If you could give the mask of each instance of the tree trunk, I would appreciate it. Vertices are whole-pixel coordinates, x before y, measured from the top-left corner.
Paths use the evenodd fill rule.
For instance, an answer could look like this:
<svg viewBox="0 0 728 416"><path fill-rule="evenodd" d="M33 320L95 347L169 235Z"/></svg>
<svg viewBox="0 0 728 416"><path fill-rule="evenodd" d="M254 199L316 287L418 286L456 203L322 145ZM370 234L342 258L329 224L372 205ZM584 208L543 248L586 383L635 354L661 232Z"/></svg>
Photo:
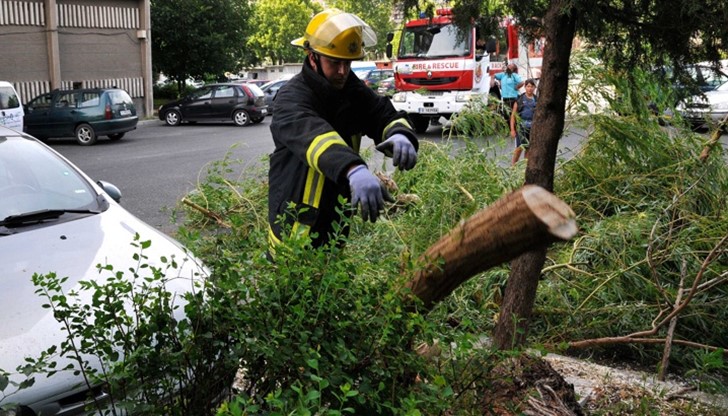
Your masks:
<svg viewBox="0 0 728 416"><path fill-rule="evenodd" d="M576 234L577 230L574 214L568 205L541 187L530 185L507 195L460 224L428 249L420 258L420 262L425 265L406 286L421 300L427 309L450 294L458 286L476 274L514 258L520 254L555 241L568 240Z"/></svg>
<svg viewBox="0 0 728 416"><path fill-rule="evenodd" d="M577 18L568 0L552 0L543 22L546 45L544 52L541 77L538 88L539 98L533 126L525 178L526 184L537 184L550 192L553 188L554 171L559 139L563 132L568 82L569 62ZM512 268L506 287L499 319L494 330L494 343L498 348L508 349L525 341L541 272L546 256L546 247L542 246L533 251L523 254L512 262Z"/></svg>

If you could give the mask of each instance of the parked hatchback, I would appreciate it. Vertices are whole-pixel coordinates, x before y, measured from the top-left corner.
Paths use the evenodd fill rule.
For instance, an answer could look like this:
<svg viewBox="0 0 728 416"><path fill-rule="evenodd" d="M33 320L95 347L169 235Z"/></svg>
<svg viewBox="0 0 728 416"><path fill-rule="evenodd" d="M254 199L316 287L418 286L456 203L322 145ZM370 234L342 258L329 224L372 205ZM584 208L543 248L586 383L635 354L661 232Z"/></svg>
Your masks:
<svg viewBox="0 0 728 416"><path fill-rule="evenodd" d="M232 121L239 126L245 126L262 122L268 113L268 109L263 92L257 85L250 83L222 83L203 86L182 99L165 104L159 107L158 113L159 119L164 121L171 126L178 126L181 122L214 121Z"/></svg>
<svg viewBox="0 0 728 416"><path fill-rule="evenodd" d="M135 129L138 123L137 111L130 96L124 90L115 88L93 88L89 89L57 90L35 97L25 107L25 131L39 139L46 139L52 137L75 137L77 142L81 145L92 145L96 143L99 136L107 136L112 140L120 140L127 132Z"/></svg>
<svg viewBox="0 0 728 416"><path fill-rule="evenodd" d="M394 71L391 69L376 69L370 71L363 79L366 85L375 90L378 88L380 82L390 77L394 77Z"/></svg>

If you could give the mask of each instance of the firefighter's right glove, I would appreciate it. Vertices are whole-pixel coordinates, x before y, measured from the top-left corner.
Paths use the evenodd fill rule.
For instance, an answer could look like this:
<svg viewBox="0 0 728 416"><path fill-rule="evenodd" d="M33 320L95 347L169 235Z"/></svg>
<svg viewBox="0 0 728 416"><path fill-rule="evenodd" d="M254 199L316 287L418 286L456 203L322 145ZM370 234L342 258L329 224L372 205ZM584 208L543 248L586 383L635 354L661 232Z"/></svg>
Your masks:
<svg viewBox="0 0 728 416"><path fill-rule="evenodd" d="M358 165L348 172L347 177L349 181L352 197L352 205L355 209L359 207L362 218L365 221L376 222L380 210L384 209L384 201L395 202L376 176L371 173L365 165Z"/></svg>
<svg viewBox="0 0 728 416"><path fill-rule="evenodd" d="M417 159L417 153L411 141L404 134L398 133L393 135L383 142L376 146L376 149L392 157L394 166L396 166L401 170L410 170L415 166Z"/></svg>

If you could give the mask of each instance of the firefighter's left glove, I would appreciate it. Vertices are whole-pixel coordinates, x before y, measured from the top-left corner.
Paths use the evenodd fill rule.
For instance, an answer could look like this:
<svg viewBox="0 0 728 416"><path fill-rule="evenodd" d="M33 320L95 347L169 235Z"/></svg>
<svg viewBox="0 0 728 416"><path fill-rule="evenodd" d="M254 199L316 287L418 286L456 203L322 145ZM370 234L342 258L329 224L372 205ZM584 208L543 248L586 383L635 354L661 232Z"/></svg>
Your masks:
<svg viewBox="0 0 728 416"><path fill-rule="evenodd" d="M352 205L355 209L360 206L360 212L364 221L369 221L374 222L377 220L380 210L384 209L384 201L395 202L376 176L371 173L365 165L358 165L351 170L347 175L349 181L352 197Z"/></svg>
<svg viewBox="0 0 728 416"><path fill-rule="evenodd" d="M376 149L392 157L394 166L398 167L401 170L410 170L415 166L417 159L417 153L413 144L404 134L398 133L393 135L383 142L375 147Z"/></svg>

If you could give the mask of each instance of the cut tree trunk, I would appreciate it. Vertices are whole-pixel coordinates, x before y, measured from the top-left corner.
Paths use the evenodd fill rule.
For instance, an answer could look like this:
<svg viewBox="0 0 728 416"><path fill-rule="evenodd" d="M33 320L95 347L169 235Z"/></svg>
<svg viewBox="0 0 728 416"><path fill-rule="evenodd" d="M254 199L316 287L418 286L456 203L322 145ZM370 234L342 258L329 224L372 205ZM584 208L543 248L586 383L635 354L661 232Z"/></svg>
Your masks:
<svg viewBox="0 0 728 416"><path fill-rule="evenodd" d="M461 284L473 276L490 268L508 261L530 250L547 245L555 241L564 241L573 237L577 231L575 215L568 205L549 192L539 186L528 185L505 196L461 223L428 249L419 260L424 266L406 286L421 300L427 310L447 296Z"/></svg>

